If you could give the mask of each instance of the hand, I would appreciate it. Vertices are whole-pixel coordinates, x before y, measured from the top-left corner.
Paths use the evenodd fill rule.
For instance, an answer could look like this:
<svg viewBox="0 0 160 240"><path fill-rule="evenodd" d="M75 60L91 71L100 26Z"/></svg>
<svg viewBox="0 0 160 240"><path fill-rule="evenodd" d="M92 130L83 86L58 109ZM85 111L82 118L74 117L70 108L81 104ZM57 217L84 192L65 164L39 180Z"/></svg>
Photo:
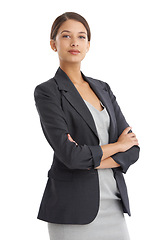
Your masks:
<svg viewBox="0 0 160 240"><path fill-rule="evenodd" d="M73 142L77 145L78 145L72 138L69 133L68 135L67 133L68 139L72 142Z"/></svg>
<svg viewBox="0 0 160 240"><path fill-rule="evenodd" d="M119 143L120 149L121 152L125 152L126 151L135 145L139 145L138 142L138 141L135 134L133 132L129 133L128 133L131 129L131 127L127 127L122 133L119 137L117 143Z"/></svg>
<svg viewBox="0 0 160 240"><path fill-rule="evenodd" d="M77 145L78 145L72 138L69 133L68 135L67 133L68 139L72 142L73 142ZM90 168L86 169L88 170L92 169Z"/></svg>

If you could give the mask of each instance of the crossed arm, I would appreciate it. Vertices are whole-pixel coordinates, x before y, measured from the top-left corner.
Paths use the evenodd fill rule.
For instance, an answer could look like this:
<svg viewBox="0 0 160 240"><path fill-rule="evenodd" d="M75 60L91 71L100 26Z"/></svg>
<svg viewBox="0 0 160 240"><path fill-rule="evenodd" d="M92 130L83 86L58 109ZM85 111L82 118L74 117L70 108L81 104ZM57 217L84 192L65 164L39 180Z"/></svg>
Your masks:
<svg viewBox="0 0 160 240"><path fill-rule="evenodd" d="M103 154L102 156L100 165L95 169L99 169L108 168L113 168L120 167L120 163L119 165L111 156L119 152L124 152L128 150L132 147L136 145L139 145L136 136L133 132L128 133L131 129L131 127L127 127L122 133L118 139L118 141L114 143L103 145L101 147ZM72 138L69 133L68 135L68 139L72 142L73 142L77 145L78 145Z"/></svg>
<svg viewBox="0 0 160 240"><path fill-rule="evenodd" d="M64 112L61 106L61 97L55 81L50 81L36 86L34 94L36 105L40 118L42 129L47 140L50 145L55 152L58 159L66 166L71 169L79 169L102 168L113 168L119 166L119 170L126 174L129 167L137 161L139 157L139 148L137 139L133 133L128 133L131 128L128 125L116 101L115 97L109 88L109 86L107 86L113 106L115 113L117 125L117 133L119 137L117 142L101 146L97 145L90 146L85 144L81 145L77 144L77 146L73 144L74 140L68 136L69 131L67 126Z"/></svg>

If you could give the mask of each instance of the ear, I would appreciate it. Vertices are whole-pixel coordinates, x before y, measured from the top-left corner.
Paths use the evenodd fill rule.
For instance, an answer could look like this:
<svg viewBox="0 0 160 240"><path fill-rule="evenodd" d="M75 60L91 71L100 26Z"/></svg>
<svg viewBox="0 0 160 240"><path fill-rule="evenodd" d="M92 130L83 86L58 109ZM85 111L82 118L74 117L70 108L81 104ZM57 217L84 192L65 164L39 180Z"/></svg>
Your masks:
<svg viewBox="0 0 160 240"><path fill-rule="evenodd" d="M88 52L90 48L90 41L88 41L87 49L86 52Z"/></svg>
<svg viewBox="0 0 160 240"><path fill-rule="evenodd" d="M57 51L55 42L52 38L50 41L50 45L53 51L54 49L55 53Z"/></svg>

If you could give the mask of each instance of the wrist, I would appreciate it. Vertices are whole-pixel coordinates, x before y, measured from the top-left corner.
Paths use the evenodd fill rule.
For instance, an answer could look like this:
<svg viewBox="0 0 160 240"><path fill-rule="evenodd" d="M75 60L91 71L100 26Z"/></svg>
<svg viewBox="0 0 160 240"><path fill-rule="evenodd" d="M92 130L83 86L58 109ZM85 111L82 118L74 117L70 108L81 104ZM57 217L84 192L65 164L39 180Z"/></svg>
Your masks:
<svg viewBox="0 0 160 240"><path fill-rule="evenodd" d="M115 147L116 145L117 152L122 152L123 151L123 147L121 143L117 141L116 143L115 141Z"/></svg>
<svg viewBox="0 0 160 240"><path fill-rule="evenodd" d="M121 151L121 144L118 142L114 142L116 143L105 144L107 145L102 145L101 147L103 154L101 159L102 161L107 158Z"/></svg>

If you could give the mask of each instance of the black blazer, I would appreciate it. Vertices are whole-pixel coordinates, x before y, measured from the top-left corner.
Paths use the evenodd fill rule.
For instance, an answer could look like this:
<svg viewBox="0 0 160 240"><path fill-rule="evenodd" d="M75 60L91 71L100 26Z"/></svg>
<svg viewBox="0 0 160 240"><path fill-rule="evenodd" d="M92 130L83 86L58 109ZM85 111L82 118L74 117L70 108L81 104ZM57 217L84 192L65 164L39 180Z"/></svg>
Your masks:
<svg viewBox="0 0 160 240"><path fill-rule="evenodd" d="M87 224L94 220L99 210L99 184L98 173L96 167L100 165L102 154L102 150L99 144L99 140L95 124L92 116L84 101L72 82L60 67L53 78L37 86L34 93L36 105L40 118L42 128L45 136L54 151L53 162L48 173L48 179L41 203L38 215L38 219L53 223L68 224ZM108 111L110 117L109 142L112 143L116 142L119 136L125 128L129 126L126 121L108 84L102 81L87 77L82 73L84 80L87 81L92 89ZM122 202L124 212L130 214L130 209L126 185L122 173L126 173L131 164L135 163L139 156L139 147L135 146L125 152L120 152L111 157L122 166L113 169ZM68 139L68 132L78 145Z"/></svg>

